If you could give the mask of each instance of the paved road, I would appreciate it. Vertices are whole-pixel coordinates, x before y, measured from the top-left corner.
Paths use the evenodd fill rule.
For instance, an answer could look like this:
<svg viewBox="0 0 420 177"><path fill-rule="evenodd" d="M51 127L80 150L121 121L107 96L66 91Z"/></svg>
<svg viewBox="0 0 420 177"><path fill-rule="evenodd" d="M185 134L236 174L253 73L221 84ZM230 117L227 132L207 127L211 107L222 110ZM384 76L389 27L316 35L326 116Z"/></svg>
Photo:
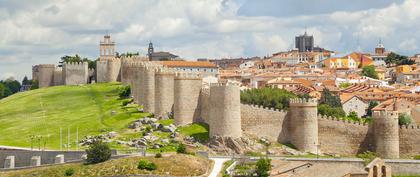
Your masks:
<svg viewBox="0 0 420 177"><path fill-rule="evenodd" d="M212 169L212 171L209 176L210 177L217 177L218 173L219 174L223 167L223 163L226 161L230 160L230 158L223 157L217 158L209 158L214 161L214 165Z"/></svg>

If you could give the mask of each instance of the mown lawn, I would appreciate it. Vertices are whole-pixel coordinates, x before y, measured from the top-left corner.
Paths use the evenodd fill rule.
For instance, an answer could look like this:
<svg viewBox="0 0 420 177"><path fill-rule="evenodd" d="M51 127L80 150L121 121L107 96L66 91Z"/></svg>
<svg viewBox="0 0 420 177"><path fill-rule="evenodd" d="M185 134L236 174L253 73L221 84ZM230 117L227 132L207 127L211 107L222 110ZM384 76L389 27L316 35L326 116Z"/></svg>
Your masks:
<svg viewBox="0 0 420 177"><path fill-rule="evenodd" d="M81 163L59 165L48 167L43 167L16 171L12 171L7 173L0 173L0 176L15 177L25 176L42 177L59 177L64 176L66 170L73 169L74 173L72 176L79 177L92 176L113 176L118 175L141 174L154 174L172 176L197 176L205 174L208 170L211 164L208 159L196 156L177 154L166 157L159 158L149 157L130 157L111 160L102 163L91 165L85 165ZM156 164L157 165L157 169L153 171L141 170L137 169L137 166L140 159L146 159Z"/></svg>
<svg viewBox="0 0 420 177"><path fill-rule="evenodd" d="M45 88L19 93L0 100L0 145L27 147L31 147L31 143L36 148L45 146L48 149L60 149L60 128L62 128L62 137L63 143L67 143L68 129L70 129L70 135L71 149L76 149L76 129L78 129L78 136L80 141L85 135L96 135L111 131L121 132L126 129L129 123L148 114L138 112L136 106L122 106L122 100L118 96L118 89L122 85L118 83L105 83L80 86L60 86ZM43 136L39 142L36 138L31 140L31 136Z"/></svg>

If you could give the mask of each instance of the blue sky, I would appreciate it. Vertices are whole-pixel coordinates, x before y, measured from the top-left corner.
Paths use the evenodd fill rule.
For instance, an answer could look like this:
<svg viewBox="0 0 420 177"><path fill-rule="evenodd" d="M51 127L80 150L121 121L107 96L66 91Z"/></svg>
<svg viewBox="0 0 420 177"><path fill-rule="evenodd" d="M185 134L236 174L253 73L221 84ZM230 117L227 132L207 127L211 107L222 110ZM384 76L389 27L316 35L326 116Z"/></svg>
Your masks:
<svg viewBox="0 0 420 177"><path fill-rule="evenodd" d="M40 63L57 63L61 56L79 54L85 57L98 58L98 42L108 30L117 45L117 52L138 51L145 55L148 41L152 40L157 51L169 51L187 59L244 57L269 55L275 52L293 48L294 36L304 32L306 27L308 33L314 35L316 45L343 53L354 51L371 52L381 38L387 49L408 55L419 52L420 25L420 0L354 0L350 1L338 0L196 0L126 0L122 1L110 0L33 0L29 1L19 0L0 0L0 80L12 76L20 79L25 75L31 76L31 66Z"/></svg>

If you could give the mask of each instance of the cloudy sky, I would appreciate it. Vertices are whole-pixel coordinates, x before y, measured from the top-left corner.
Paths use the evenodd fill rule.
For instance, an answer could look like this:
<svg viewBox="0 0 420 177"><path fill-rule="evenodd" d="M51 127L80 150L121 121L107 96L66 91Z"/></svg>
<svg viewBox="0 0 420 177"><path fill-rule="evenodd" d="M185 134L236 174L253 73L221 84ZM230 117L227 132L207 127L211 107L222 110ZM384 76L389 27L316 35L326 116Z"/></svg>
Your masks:
<svg viewBox="0 0 420 177"><path fill-rule="evenodd" d="M293 49L294 36L303 33L306 26L308 34L314 34L315 44L344 54L351 51L360 51L371 52L381 38L387 49L408 55L419 52L420 26L420 0L353 0L349 1L339 0L205 0L89 0L0 0L0 80L12 76L20 79L25 75L31 76L31 66L40 63L57 63L61 56L78 54L82 56L94 59L98 57L98 44L104 34L108 31L117 44L117 52L138 52L145 54L149 39L155 44L155 51L169 51L186 59L207 58L219 58L265 56L277 51Z"/></svg>

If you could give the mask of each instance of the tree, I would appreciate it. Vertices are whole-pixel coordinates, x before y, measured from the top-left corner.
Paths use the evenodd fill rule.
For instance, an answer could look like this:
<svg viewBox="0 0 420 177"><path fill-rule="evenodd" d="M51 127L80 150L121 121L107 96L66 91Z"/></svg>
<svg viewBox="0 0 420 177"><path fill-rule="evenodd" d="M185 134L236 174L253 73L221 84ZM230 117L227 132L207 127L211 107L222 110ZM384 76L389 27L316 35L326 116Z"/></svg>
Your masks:
<svg viewBox="0 0 420 177"><path fill-rule="evenodd" d="M263 88L259 89L251 89L241 92L241 102L247 104L261 105L265 107L269 107L277 109L287 110L289 106L289 102L290 98L297 98L298 96L293 93L283 89L273 88Z"/></svg>
<svg viewBox="0 0 420 177"><path fill-rule="evenodd" d="M7 89L2 82L1 84L0 82L0 99L4 98L5 96L6 98L6 89Z"/></svg>
<svg viewBox="0 0 420 177"><path fill-rule="evenodd" d="M400 114L398 118L399 125L407 125L411 124L412 120L410 115L406 113L402 113L404 114Z"/></svg>
<svg viewBox="0 0 420 177"><path fill-rule="evenodd" d="M87 162L91 164L103 162L111 158L111 150L107 144L101 141L95 141L88 147L90 148L86 149L87 157Z"/></svg>
<svg viewBox="0 0 420 177"><path fill-rule="evenodd" d="M372 65L368 65L370 66L366 66L362 68L362 75L368 77L375 79L378 79L379 78L377 72L375 71L375 67Z"/></svg>
<svg viewBox="0 0 420 177"><path fill-rule="evenodd" d="M19 81L13 79L15 78L8 78L10 79L6 79L5 81L2 81L5 86L6 87L10 90L11 94L8 95L10 95L16 93L20 91L21 85L19 82Z"/></svg>
<svg viewBox="0 0 420 177"><path fill-rule="evenodd" d="M30 82L27 77L28 76L24 76L24 77L22 81L22 85L30 85Z"/></svg>
<svg viewBox="0 0 420 177"><path fill-rule="evenodd" d="M67 63L71 62L69 63L80 62L88 62L88 68L91 69L96 69L96 60L91 60L87 58L83 58L78 55L77 53L75 56L72 56L66 55L62 57L61 58L60 64L61 63Z"/></svg>
<svg viewBox="0 0 420 177"><path fill-rule="evenodd" d="M372 115L372 109L378 105L379 105L379 103L375 101L370 101L367 109L366 117L371 117Z"/></svg>
<svg viewBox="0 0 420 177"><path fill-rule="evenodd" d="M271 159L265 158L261 158L257 161L256 166L256 172L258 176L259 177L267 177L269 176L269 172L271 169Z"/></svg>
<svg viewBox="0 0 420 177"><path fill-rule="evenodd" d="M329 105L325 104L321 104L319 105L318 106L318 113L325 116L329 116L339 118L344 118L346 115L345 111L340 107L332 107Z"/></svg>
<svg viewBox="0 0 420 177"><path fill-rule="evenodd" d="M181 153L186 154L187 153L186 146L185 145L181 143L181 144L178 145L177 150L176 148L177 153Z"/></svg>
<svg viewBox="0 0 420 177"><path fill-rule="evenodd" d="M31 90L38 89L39 88L39 84L38 80L31 80Z"/></svg>
<svg viewBox="0 0 420 177"><path fill-rule="evenodd" d="M392 52L385 58L385 62L388 66L389 67L393 65L410 65L415 63L415 61L411 60L406 56L400 55Z"/></svg>
<svg viewBox="0 0 420 177"><path fill-rule="evenodd" d="M333 94L326 88L324 88L322 92L322 94L320 100L320 104L326 104L332 107L342 107L340 98L339 97L339 96Z"/></svg>
<svg viewBox="0 0 420 177"><path fill-rule="evenodd" d="M352 111L347 115L347 117L348 119L356 121L359 121L360 119L357 114L356 112Z"/></svg>

